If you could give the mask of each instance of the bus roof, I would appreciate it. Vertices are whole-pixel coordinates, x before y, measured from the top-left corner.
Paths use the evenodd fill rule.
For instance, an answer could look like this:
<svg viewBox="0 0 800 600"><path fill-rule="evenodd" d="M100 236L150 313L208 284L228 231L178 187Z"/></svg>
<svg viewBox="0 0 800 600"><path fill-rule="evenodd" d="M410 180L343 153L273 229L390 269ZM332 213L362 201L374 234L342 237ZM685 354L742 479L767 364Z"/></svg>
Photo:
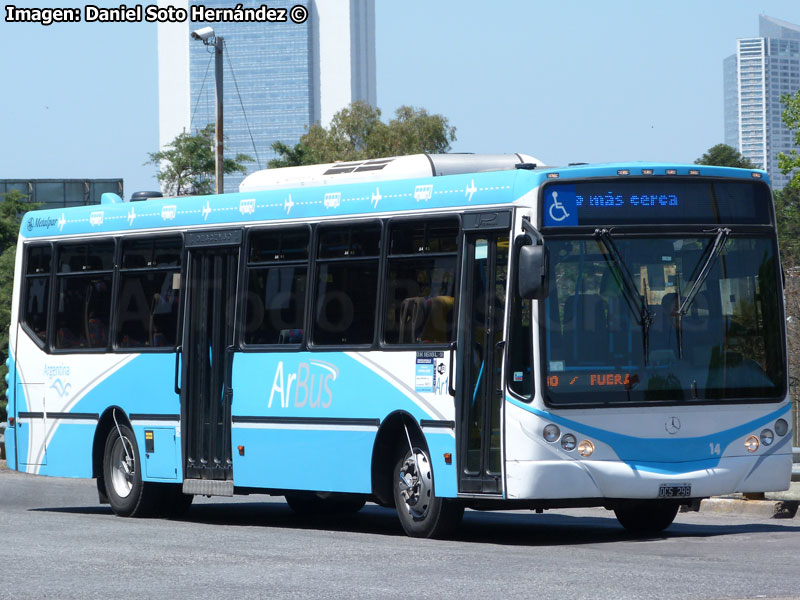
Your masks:
<svg viewBox="0 0 800 600"><path fill-rule="evenodd" d="M504 170L449 174L440 168L442 174L378 180L371 178L365 181L343 181L337 184L271 188L219 195L151 199L143 202L128 202L26 212L21 224L20 236L24 238L118 233L132 231L213 226L235 223L287 222L307 219L324 220L340 217L358 217L381 216L408 212L439 211L494 205L511 204L547 181L644 176L701 176L769 180L765 171L694 165L637 162L575 165L563 167L541 167L536 163L527 163L523 169L506 166Z"/></svg>

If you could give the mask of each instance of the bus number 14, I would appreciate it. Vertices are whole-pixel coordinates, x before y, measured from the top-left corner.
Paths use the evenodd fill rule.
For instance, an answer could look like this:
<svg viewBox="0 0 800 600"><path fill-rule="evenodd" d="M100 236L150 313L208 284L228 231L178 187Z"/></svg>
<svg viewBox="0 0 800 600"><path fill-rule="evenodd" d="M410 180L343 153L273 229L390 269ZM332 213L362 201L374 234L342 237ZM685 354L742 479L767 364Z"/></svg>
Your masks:
<svg viewBox="0 0 800 600"><path fill-rule="evenodd" d="M710 454L715 455L721 455L721 448L719 443L715 443L711 442L709 443L710 453Z"/></svg>

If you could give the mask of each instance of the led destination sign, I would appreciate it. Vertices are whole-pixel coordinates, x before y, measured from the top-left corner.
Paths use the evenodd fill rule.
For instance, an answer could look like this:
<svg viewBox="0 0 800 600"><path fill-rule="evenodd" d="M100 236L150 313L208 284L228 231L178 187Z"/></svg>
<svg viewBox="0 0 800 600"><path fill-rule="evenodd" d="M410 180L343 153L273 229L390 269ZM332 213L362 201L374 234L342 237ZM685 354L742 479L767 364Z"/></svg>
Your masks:
<svg viewBox="0 0 800 600"><path fill-rule="evenodd" d="M621 179L552 184L545 187L543 193L544 227L571 227L588 225L669 224L770 224L769 210L770 198L768 187L762 183L746 181L684 180L671 178L667 180Z"/></svg>
<svg viewBox="0 0 800 600"><path fill-rule="evenodd" d="M579 387L584 386L594 387L595 386L624 386L627 390L639 384L639 375L626 372L624 373L604 372L590 373L576 372L578 373L560 374L549 374L546 381L549 388L555 388L562 387L566 385Z"/></svg>

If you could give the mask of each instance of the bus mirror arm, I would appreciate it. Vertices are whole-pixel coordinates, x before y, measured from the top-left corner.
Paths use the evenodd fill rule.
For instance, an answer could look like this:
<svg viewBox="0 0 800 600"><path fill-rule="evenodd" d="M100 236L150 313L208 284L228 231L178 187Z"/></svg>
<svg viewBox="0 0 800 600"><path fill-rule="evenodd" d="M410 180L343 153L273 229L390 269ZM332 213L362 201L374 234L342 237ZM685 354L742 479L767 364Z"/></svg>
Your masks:
<svg viewBox="0 0 800 600"><path fill-rule="evenodd" d="M448 388L449 394L455 398L456 392L453 382L453 377L455 357L456 343L454 340L450 345L449 350L450 354L449 359Z"/></svg>
<svg viewBox="0 0 800 600"><path fill-rule="evenodd" d="M178 345L176 349L175 362L174 387L175 394L179 396L181 395L181 389L179 385L179 378L181 358L182 350L182 346Z"/></svg>

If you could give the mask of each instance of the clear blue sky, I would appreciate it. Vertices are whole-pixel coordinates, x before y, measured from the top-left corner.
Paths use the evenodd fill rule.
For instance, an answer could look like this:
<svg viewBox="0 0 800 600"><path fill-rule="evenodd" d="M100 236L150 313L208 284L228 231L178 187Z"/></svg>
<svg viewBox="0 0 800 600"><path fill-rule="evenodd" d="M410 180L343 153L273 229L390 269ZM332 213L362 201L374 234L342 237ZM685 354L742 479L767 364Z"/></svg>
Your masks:
<svg viewBox="0 0 800 600"><path fill-rule="evenodd" d="M377 102L387 118L403 103L446 115L458 131L454 152L526 152L552 164L622 160L663 160L691 162L723 138L722 60L735 51L735 38L757 36L759 13L800 24L800 0L673 0L662 2L635 0L509 1L492 3L469 0L376 0ZM142 165L158 145L156 30L155 24L59 24L50 26L10 24L0 19L0 178L37 178L124 177L126 195L140 189L156 189L155 167ZM57 2L47 5L83 8L83 4ZM27 2L15 2L20 7L42 6Z"/></svg>

